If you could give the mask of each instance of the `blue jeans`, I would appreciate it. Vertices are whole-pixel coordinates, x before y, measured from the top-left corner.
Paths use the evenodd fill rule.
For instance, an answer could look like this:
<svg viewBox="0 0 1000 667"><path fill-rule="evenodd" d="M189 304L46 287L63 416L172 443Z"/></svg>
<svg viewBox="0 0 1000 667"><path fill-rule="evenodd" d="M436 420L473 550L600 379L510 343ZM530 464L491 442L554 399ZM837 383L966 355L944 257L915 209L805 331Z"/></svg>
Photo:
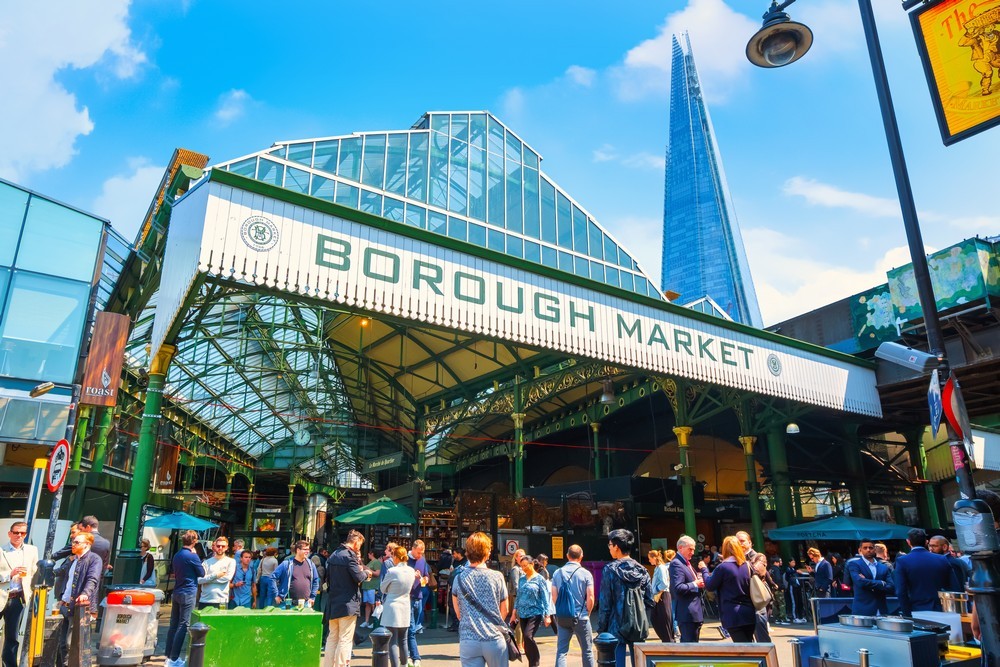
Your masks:
<svg viewBox="0 0 1000 667"><path fill-rule="evenodd" d="M411 600L411 615L409 628L407 634L407 641L409 656L412 661L420 660L420 656L416 639L416 631L417 617L423 607L422 597L416 600Z"/></svg>
<svg viewBox="0 0 1000 667"><path fill-rule="evenodd" d="M272 576L268 575L262 575L259 580L257 604L257 608L262 609L266 607L274 605L274 599L277 593L276 585Z"/></svg>
<svg viewBox="0 0 1000 667"><path fill-rule="evenodd" d="M616 667L626 667L626 648L631 657L631 663L632 667L635 667L636 663L636 659L634 649L634 644L628 644L621 642L619 642L616 647L616 651L615 655L616 659Z"/></svg>
<svg viewBox="0 0 1000 667"><path fill-rule="evenodd" d="M566 667L571 638L575 636L581 648L582 656L582 667L594 667L595 661L592 632L589 618L583 618L572 628L557 627L557 646L555 667Z"/></svg>
<svg viewBox="0 0 1000 667"><path fill-rule="evenodd" d="M186 593L176 593L172 594L171 617L166 639L166 654L169 659L176 661L181 654L190 623L190 618L195 605L196 597L196 590Z"/></svg>

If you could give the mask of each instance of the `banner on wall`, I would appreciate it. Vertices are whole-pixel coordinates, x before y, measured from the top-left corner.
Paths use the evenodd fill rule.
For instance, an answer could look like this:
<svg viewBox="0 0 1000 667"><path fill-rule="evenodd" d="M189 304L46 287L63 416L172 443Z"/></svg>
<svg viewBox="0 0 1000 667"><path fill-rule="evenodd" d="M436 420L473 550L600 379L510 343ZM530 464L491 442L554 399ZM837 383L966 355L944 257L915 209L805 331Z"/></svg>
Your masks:
<svg viewBox="0 0 1000 667"><path fill-rule="evenodd" d="M122 367L130 320L126 315L104 312L97 312L92 339L85 367L80 403L86 405L113 407L117 404L117 394L121 379Z"/></svg>

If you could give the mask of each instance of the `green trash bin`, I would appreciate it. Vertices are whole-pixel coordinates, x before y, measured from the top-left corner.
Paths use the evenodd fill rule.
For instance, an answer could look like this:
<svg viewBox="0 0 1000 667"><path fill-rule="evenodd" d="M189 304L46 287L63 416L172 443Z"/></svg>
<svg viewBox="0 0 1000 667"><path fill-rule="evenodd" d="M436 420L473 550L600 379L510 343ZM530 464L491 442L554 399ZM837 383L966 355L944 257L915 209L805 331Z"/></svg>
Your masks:
<svg viewBox="0 0 1000 667"><path fill-rule="evenodd" d="M319 663L322 635L322 613L312 609L281 609L270 607L261 610L242 608L224 610L211 607L192 612L192 624L199 622L207 624L211 629L206 638L205 666L250 665L257 667L287 667L291 665L315 665Z"/></svg>

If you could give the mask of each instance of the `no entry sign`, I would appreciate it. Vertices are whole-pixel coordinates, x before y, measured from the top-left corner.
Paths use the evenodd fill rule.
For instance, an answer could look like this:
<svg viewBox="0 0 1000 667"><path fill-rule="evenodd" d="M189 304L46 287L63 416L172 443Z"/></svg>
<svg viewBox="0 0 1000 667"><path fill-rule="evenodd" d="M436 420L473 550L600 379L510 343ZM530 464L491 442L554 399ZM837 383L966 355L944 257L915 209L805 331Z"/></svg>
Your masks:
<svg viewBox="0 0 1000 667"><path fill-rule="evenodd" d="M48 460L48 464L46 472L46 481L47 487L50 492L55 493L62 485L66 477L69 468L70 460L70 446L67 440L62 439L53 447Z"/></svg>

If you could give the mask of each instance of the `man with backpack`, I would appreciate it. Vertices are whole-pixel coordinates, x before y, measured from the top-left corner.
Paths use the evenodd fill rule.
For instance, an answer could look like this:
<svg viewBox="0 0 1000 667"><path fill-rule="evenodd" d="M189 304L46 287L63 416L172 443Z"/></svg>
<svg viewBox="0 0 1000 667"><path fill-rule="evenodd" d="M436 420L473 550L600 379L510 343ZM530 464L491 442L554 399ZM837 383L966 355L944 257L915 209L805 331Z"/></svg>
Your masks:
<svg viewBox="0 0 1000 667"><path fill-rule="evenodd" d="M595 603L594 581L591 573L582 567L583 549L578 545L571 545L567 551L567 563L553 574L551 586L557 632L557 645L555 667L566 667L567 659L571 638L575 635L581 647L583 667L594 667L595 663L593 650L592 633L589 615Z"/></svg>
<svg viewBox="0 0 1000 667"><path fill-rule="evenodd" d="M608 632L618 639L616 650L616 667L625 667L626 650L631 656L632 667L636 665L634 643L645 641L649 633L648 613L654 605L649 574L642 565L630 557L635 541L634 535L626 529L617 529L609 532L609 553L614 560L603 568L597 628L598 633Z"/></svg>

